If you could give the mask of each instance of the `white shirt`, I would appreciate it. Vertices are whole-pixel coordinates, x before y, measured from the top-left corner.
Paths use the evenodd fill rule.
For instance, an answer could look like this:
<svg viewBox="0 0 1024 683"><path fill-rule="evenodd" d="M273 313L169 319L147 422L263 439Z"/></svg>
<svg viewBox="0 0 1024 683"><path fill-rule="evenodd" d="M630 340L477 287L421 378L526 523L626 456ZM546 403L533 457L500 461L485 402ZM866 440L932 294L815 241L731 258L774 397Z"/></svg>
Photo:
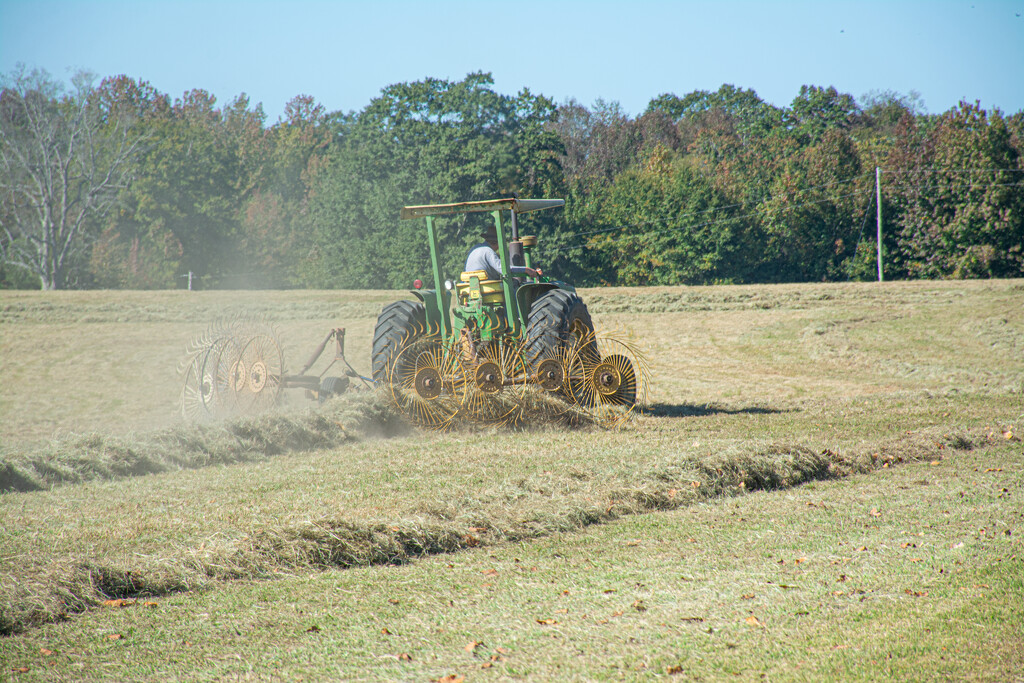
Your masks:
<svg viewBox="0 0 1024 683"><path fill-rule="evenodd" d="M486 271L489 279L500 279L501 273L501 265L500 258L494 249L485 242L475 245L469 252L464 270L468 272L480 270ZM510 273L514 275L526 275L526 269L522 266L510 266Z"/></svg>

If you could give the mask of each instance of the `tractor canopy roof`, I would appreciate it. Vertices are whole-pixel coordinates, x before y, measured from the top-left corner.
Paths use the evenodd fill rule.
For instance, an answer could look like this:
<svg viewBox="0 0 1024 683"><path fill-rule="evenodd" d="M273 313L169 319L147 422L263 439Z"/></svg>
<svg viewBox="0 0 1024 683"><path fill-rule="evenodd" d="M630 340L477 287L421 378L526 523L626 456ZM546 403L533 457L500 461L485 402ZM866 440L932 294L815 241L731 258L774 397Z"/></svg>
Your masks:
<svg viewBox="0 0 1024 683"><path fill-rule="evenodd" d="M479 212L487 212L499 210L510 209L517 214L564 206L564 199L522 199L514 198L508 198L446 204L411 206L403 207L400 215L401 219L411 219L432 216Z"/></svg>

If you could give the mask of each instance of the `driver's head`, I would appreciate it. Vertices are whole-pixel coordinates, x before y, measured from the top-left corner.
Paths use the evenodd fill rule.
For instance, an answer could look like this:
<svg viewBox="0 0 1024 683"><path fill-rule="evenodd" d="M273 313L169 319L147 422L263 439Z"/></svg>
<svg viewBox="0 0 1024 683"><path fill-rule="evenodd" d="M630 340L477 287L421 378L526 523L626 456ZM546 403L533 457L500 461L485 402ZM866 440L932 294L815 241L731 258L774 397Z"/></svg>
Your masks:
<svg viewBox="0 0 1024 683"><path fill-rule="evenodd" d="M488 243L487 244L493 248L497 249L498 245L498 239L496 227L493 225L489 225L482 230L479 237Z"/></svg>

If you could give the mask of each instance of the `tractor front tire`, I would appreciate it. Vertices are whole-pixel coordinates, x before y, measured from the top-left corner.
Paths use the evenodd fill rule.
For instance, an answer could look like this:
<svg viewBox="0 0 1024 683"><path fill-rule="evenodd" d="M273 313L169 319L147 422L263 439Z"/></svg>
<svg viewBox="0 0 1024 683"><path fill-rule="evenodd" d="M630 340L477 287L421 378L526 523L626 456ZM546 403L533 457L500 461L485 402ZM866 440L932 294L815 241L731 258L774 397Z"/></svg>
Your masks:
<svg viewBox="0 0 1024 683"><path fill-rule="evenodd" d="M372 377L376 383L389 383L394 373L394 365L401 351L417 340L425 335L425 308L423 302L404 300L386 305L378 318L374 333L372 348Z"/></svg>

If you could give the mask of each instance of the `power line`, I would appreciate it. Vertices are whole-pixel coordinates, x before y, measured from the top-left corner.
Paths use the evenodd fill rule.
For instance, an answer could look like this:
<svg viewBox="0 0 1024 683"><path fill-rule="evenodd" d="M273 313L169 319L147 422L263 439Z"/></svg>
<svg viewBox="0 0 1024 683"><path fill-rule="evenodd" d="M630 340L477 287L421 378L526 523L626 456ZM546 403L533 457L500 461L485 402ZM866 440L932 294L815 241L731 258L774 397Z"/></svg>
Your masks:
<svg viewBox="0 0 1024 683"><path fill-rule="evenodd" d="M848 184L871 175L871 173L865 173L848 179L835 181L805 188L781 195L774 195L764 194L755 201L741 202L679 215L676 219L680 219L723 211L752 204L760 204L767 198L773 198L777 196L791 196L795 197L815 190L842 184ZM562 236L563 239L613 232L634 227L643 227L652 223L641 223L629 225L570 233Z"/></svg>
<svg viewBox="0 0 1024 683"><path fill-rule="evenodd" d="M962 183L956 184L944 183L926 184L912 184L907 182L890 185L890 188L923 190L928 189L961 189L965 188L970 189L994 187L1015 187L1024 186L1024 180L1008 183L974 183L966 184Z"/></svg>
<svg viewBox="0 0 1024 683"><path fill-rule="evenodd" d="M943 173L958 174L981 173L997 173L1001 172L1020 173L1024 173L1024 169L1002 168L983 169L955 168L933 167L918 168L899 170L887 170L883 168L883 171L888 175L923 173Z"/></svg>
<svg viewBox="0 0 1024 683"><path fill-rule="evenodd" d="M646 230L617 237L612 240L616 242L634 239L654 234L695 229L733 222L761 215L765 212L755 212L742 215L694 224L677 226L653 230ZM873 188L816 201L793 205L787 205L773 211L782 213L791 211L808 206L833 202L837 200L861 195L872 192ZM578 244L562 246L561 249L578 249L588 246L587 241ZM620 226L610 230L622 230L650 224Z"/></svg>
<svg viewBox="0 0 1024 683"><path fill-rule="evenodd" d="M630 234L612 238L613 242L632 240L649 235L675 231L691 230L733 222L761 215L764 212L758 211L746 214L692 224L635 232ZM647 222L565 234L564 239L590 236L646 227L654 223ZM868 189L824 199L792 205L788 205L776 210L786 212L813 205L834 202L843 199L870 193L872 189ZM1013 187L1024 186L1024 180L1010 183L993 183L942 184L941 187L955 189L972 189L994 187ZM873 174L867 173L844 180L832 182L777 196L782 197L796 196L834 185L851 183ZM684 214L676 218L679 219L719 212L750 204L746 203L736 203L730 205ZM902 183L889 183L889 188L906 189L932 189L934 185ZM580 249L589 246L589 240L580 243L566 245L560 248L568 250ZM757 204L772 200L775 196L763 195ZM989 169L997 171L1007 170L1018 171L1017 169ZM863 224L858 242L863 238ZM959 171L956 169L936 169L934 171L942 170Z"/></svg>

